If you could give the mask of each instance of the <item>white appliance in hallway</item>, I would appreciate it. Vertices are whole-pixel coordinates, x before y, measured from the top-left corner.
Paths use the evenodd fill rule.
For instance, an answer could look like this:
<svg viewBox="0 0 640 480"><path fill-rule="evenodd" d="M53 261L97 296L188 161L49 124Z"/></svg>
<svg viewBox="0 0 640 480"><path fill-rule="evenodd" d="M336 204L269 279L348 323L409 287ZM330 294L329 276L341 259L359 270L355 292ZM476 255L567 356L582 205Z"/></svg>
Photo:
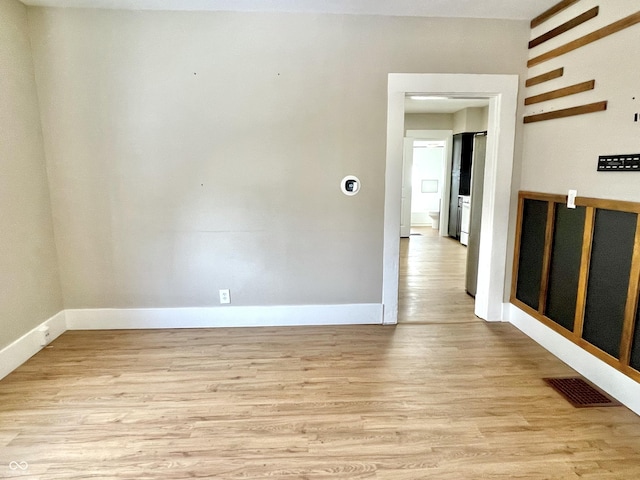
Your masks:
<svg viewBox="0 0 640 480"><path fill-rule="evenodd" d="M470 227L471 209L471 196L460 196L461 204L461 210L460 233L460 243L466 246L468 245Z"/></svg>

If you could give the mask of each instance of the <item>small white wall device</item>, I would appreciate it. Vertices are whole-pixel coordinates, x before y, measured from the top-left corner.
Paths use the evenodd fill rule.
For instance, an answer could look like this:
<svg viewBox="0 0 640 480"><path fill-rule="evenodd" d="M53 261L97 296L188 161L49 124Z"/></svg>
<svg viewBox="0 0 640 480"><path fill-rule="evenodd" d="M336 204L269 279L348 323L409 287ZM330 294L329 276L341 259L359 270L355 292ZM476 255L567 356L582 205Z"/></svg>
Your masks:
<svg viewBox="0 0 640 480"><path fill-rule="evenodd" d="M343 193L348 196L352 196L356 195L359 191L361 187L361 182L357 177L352 175L348 175L342 179L341 184L341 188Z"/></svg>

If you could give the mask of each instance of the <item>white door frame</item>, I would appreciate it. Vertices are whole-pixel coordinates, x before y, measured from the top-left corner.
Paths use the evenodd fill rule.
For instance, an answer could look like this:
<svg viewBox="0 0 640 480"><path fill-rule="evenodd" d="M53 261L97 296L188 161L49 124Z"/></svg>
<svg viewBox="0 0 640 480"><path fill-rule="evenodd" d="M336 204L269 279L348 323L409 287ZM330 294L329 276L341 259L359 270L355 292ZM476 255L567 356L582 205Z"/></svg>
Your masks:
<svg viewBox="0 0 640 480"><path fill-rule="evenodd" d="M408 238L410 235L412 220L412 199L413 191L412 178L413 156L413 138L405 137L403 143L402 183L401 196L401 217L400 234L401 238Z"/></svg>
<svg viewBox="0 0 640 480"><path fill-rule="evenodd" d="M475 305L475 314L481 318L490 321L502 321L502 306L506 279L507 245L515 136L518 83L518 75L432 74L389 74L388 84L387 153L386 157L382 299L385 324L397 324L398 306L399 263L402 163L404 135L404 103L406 93L418 93L430 95L477 97L489 98L488 131L493 134L488 136L483 199L482 224L478 270L478 286Z"/></svg>

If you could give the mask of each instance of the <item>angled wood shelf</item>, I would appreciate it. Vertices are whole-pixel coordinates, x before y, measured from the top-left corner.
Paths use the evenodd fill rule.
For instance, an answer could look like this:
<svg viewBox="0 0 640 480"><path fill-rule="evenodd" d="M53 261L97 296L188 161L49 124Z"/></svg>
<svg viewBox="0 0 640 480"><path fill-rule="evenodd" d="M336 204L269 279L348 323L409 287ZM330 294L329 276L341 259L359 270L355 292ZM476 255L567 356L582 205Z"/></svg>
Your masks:
<svg viewBox="0 0 640 480"><path fill-rule="evenodd" d="M552 17L574 4L580 0L563 0L533 19L530 24L530 26L532 29L540 25Z"/></svg>
<svg viewBox="0 0 640 480"><path fill-rule="evenodd" d="M529 105L567 96L595 89L595 80L588 81L551 91L541 94L529 97L525 99L525 105Z"/></svg>
<svg viewBox="0 0 640 480"><path fill-rule="evenodd" d="M524 86L528 87L536 85L558 78L562 77L564 73L564 67L559 68L534 77L527 79Z"/></svg>
<svg viewBox="0 0 640 480"><path fill-rule="evenodd" d="M531 67L560 56L625 29L634 25L640 23L640 11L639 11L622 19L568 43L531 59L527 62L527 66Z"/></svg>
<svg viewBox="0 0 640 480"><path fill-rule="evenodd" d="M572 29L596 17L599 12L599 7L596 6L571 20L530 41L528 45L529 49L533 48Z"/></svg>
<svg viewBox="0 0 640 480"><path fill-rule="evenodd" d="M603 111L607 110L607 100L595 103L563 109L523 117L525 124L573 116Z"/></svg>

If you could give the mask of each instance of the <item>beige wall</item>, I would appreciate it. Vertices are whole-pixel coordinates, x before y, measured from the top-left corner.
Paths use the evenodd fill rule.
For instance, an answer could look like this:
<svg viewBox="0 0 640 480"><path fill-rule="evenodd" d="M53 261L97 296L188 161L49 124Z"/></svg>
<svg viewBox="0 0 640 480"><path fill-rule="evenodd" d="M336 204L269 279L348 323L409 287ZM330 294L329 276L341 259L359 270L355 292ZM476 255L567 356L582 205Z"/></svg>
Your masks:
<svg viewBox="0 0 640 480"><path fill-rule="evenodd" d="M66 308L216 305L219 288L230 288L233 305L376 303L381 302L384 180L386 132L387 74L393 72L522 74L526 55L527 23L508 21L282 14L141 12L31 8L30 21L61 266L61 276ZM348 173L360 176L362 192L352 199L340 194L339 180Z"/></svg>
<svg viewBox="0 0 640 480"><path fill-rule="evenodd" d="M453 133L455 134L459 133L478 132L487 130L488 120L488 107L469 107L461 110L453 114Z"/></svg>
<svg viewBox="0 0 640 480"><path fill-rule="evenodd" d="M640 111L640 83L637 76L640 71L640 24L529 69L530 77L564 66L564 77L526 89L526 97L593 79L597 82L595 90L530 106L524 113L528 115L605 100L609 102L608 111L529 124L524 127L524 148L522 170L522 188L526 190L566 194L568 189L577 189L580 196L607 198L640 202L640 173L597 173L596 168L599 155L640 153L640 122L634 122L634 114ZM599 3L600 10L599 16L562 36L533 49L531 53L532 57L620 19L638 10L637 2L625 0L612 0L605 2L584 0L555 17L532 32L532 39Z"/></svg>
<svg viewBox="0 0 640 480"><path fill-rule="evenodd" d="M489 106L485 106L480 108L480 120L479 131L487 131L488 129Z"/></svg>
<svg viewBox="0 0 640 480"><path fill-rule="evenodd" d="M407 130L453 130L453 114L438 114L426 113L424 114L405 114L405 134Z"/></svg>
<svg viewBox="0 0 640 480"><path fill-rule="evenodd" d="M1 0L0 9L0 209L0 350L62 309L62 304L58 274L46 173L33 67L29 44L26 7L14 0Z"/></svg>

